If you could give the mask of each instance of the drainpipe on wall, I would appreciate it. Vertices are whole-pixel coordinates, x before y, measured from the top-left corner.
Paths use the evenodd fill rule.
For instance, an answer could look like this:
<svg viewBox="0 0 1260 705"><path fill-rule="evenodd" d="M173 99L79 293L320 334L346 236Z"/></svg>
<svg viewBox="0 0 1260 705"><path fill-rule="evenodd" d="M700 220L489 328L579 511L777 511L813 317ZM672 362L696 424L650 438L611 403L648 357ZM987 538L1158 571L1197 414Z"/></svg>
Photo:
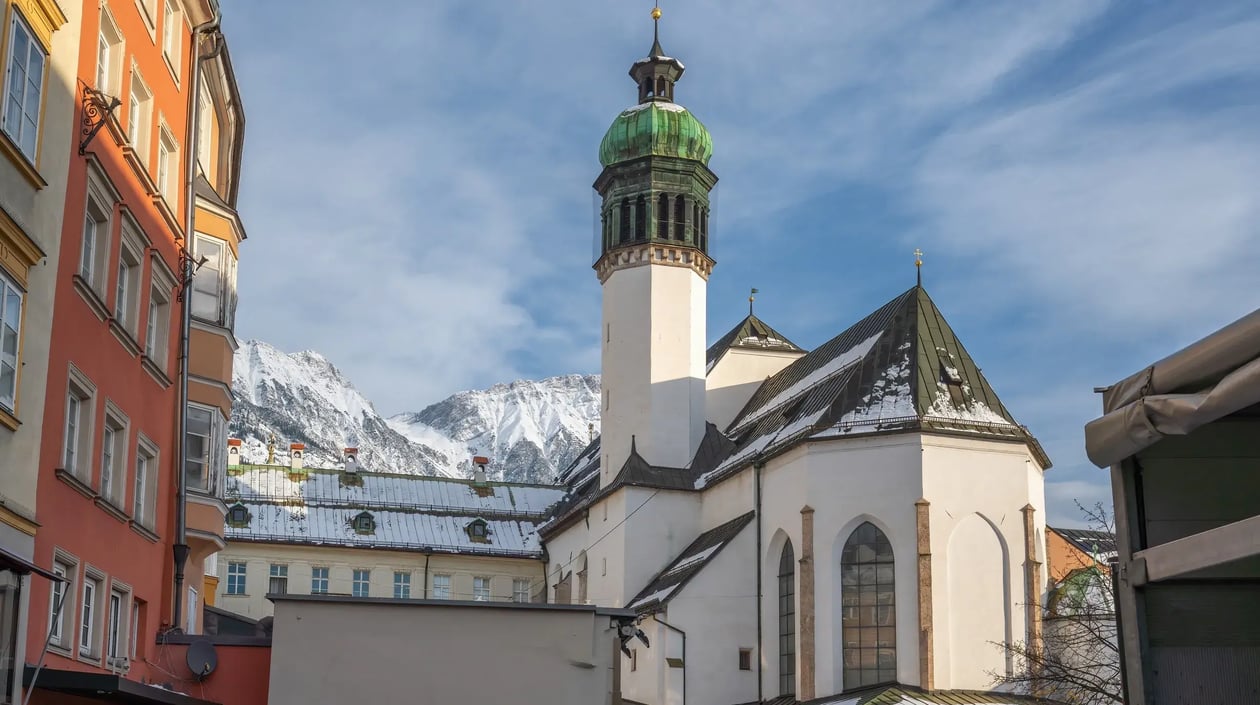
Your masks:
<svg viewBox="0 0 1260 705"><path fill-rule="evenodd" d="M429 582L428 578L429 574L429 561L431 557L431 553L425 553L425 561L423 575L423 587L422 596L424 599L428 599L428 590Z"/></svg>
<svg viewBox="0 0 1260 705"><path fill-rule="evenodd" d="M202 62L217 57L222 50L222 43L218 40L221 17L220 8L214 3L214 18L194 28L190 52L192 60L188 104L188 132L185 137L188 155L185 178L185 228L180 254L181 266L180 281L181 324L179 356L178 431L176 445L178 449L176 480L177 497L176 510L176 542L173 546L175 593L172 627L181 629L185 568L190 549L187 543L186 518L187 485L186 480L187 461L185 444L188 420L188 356L191 322L190 290L194 269L190 243L193 237L195 209L194 205L198 155L198 127L201 69ZM202 55L200 51L200 38L204 33L214 39L214 47L210 53Z"/></svg>
<svg viewBox="0 0 1260 705"><path fill-rule="evenodd" d="M756 580L756 588L757 600L756 604L757 666L757 695L754 701L759 703L763 697L764 660L763 654L763 582L761 566L762 538L762 471L764 464L759 457L753 463L754 475L754 501L756 542L755 546L756 554L753 564Z"/></svg>

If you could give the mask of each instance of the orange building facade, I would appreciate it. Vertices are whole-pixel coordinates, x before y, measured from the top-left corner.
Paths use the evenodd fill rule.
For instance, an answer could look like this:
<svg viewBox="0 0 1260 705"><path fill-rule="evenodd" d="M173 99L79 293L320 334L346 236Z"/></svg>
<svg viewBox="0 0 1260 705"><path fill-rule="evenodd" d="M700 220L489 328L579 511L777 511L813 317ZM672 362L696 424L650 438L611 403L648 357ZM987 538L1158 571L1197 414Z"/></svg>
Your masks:
<svg viewBox="0 0 1260 705"><path fill-rule="evenodd" d="M217 27L217 0L59 0L75 6L61 30L76 38L71 129L57 137L71 141L57 247L43 252L53 269L42 416L22 421L38 431L38 459L34 474L33 563L60 580L29 583L24 595L25 668L20 676L31 702L72 702L79 695L130 702L201 702L172 692L207 692L182 661L189 634L201 633L205 564L223 545L225 507L221 498L230 392L237 251L245 235L235 209L245 122L225 42ZM187 397L180 380L187 368Z"/></svg>

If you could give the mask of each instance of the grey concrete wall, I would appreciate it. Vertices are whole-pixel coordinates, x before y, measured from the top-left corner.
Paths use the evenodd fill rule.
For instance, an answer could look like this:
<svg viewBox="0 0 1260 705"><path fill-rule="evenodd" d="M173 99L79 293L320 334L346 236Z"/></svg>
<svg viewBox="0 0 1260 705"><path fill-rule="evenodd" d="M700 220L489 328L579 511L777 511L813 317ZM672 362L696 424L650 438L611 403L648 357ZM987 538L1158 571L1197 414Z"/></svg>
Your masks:
<svg viewBox="0 0 1260 705"><path fill-rule="evenodd" d="M612 703L615 634L610 617L589 607L560 608L546 605L503 605L438 601L333 598L282 599L276 602L269 700L270 705L318 705L323 703L502 704L545 702L555 705L587 705Z"/></svg>

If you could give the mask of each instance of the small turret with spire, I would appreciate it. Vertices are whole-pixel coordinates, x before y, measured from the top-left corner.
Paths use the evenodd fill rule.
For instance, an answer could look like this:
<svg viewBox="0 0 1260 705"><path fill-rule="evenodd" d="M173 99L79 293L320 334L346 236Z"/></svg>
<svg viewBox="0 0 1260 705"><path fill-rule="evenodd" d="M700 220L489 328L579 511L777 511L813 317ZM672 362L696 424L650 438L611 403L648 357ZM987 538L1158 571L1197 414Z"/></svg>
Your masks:
<svg viewBox="0 0 1260 705"><path fill-rule="evenodd" d="M654 21L654 41L647 57L636 61L632 66L629 73L639 87L639 103L656 101L665 102L674 102L674 85L683 75L685 68L680 61L665 54L659 40L659 23L661 16L661 9L655 6L651 13Z"/></svg>

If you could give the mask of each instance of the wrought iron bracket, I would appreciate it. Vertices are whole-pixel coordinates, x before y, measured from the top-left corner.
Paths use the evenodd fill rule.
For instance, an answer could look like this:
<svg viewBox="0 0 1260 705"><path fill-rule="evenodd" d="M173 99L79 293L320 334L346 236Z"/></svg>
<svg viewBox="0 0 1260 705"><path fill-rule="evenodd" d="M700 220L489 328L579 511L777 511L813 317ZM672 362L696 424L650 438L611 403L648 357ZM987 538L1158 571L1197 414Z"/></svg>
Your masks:
<svg viewBox="0 0 1260 705"><path fill-rule="evenodd" d="M191 253L186 248L180 247L178 257L178 262L180 282L177 287L178 291L176 298L176 302L183 302L187 291L191 286L196 273L206 261L206 257L194 260Z"/></svg>
<svg viewBox="0 0 1260 705"><path fill-rule="evenodd" d="M81 131L83 138L79 146L78 153L81 157L85 154L88 146L121 102L117 97L108 95L99 90L84 85L82 102L83 106L83 126Z"/></svg>

